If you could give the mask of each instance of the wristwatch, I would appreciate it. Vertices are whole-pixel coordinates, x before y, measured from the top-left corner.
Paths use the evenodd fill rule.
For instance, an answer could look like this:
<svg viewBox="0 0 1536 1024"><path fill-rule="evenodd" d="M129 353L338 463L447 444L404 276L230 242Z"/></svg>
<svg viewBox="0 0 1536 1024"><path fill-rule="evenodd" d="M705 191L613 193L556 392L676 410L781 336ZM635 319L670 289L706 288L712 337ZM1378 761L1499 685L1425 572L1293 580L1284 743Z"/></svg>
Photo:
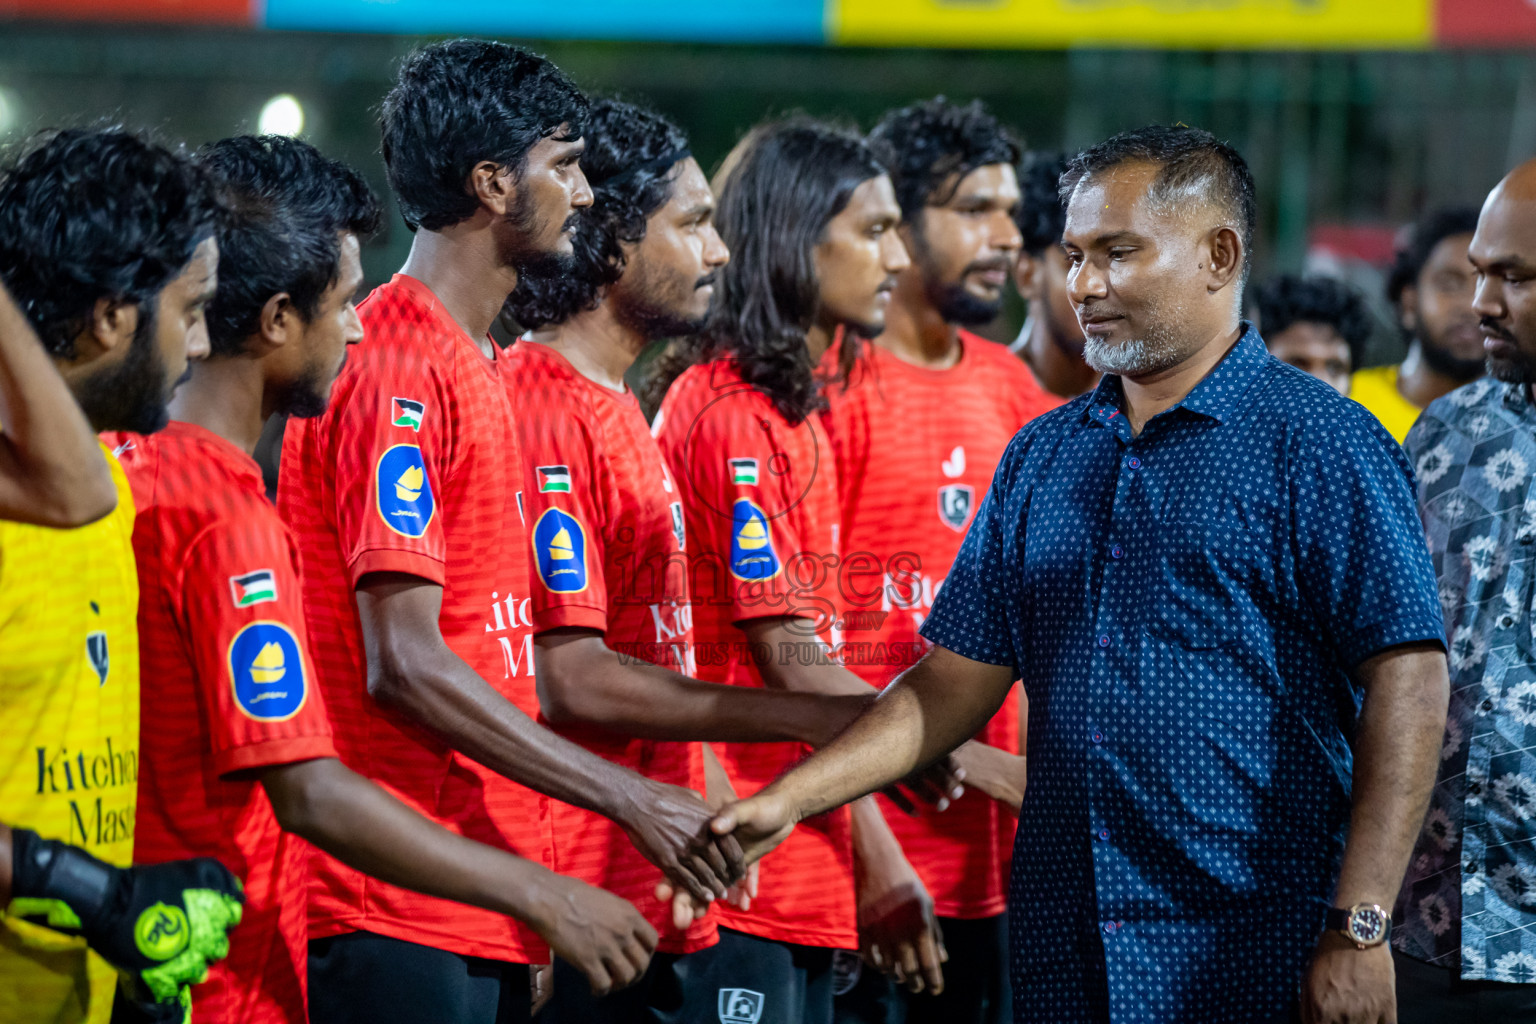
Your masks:
<svg viewBox="0 0 1536 1024"><path fill-rule="evenodd" d="M1389 912L1379 905L1371 903L1358 903L1346 908L1329 908L1324 922L1329 930L1337 931L1361 950L1381 945L1388 940L1391 929L1391 917Z"/></svg>

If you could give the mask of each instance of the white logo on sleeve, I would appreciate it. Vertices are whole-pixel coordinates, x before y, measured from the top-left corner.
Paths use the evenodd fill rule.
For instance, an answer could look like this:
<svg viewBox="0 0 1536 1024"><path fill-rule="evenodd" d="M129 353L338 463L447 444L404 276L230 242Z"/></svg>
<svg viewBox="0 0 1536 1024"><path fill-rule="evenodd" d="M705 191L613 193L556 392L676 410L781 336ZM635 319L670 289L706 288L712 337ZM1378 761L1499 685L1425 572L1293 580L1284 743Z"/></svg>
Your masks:
<svg viewBox="0 0 1536 1024"><path fill-rule="evenodd" d="M741 988L724 988L719 990L718 999L718 1013L721 1024L757 1024L763 1013L765 999L762 993Z"/></svg>
<svg viewBox="0 0 1536 1024"><path fill-rule="evenodd" d="M965 452L962 446L954 446L949 458L941 463L941 470L946 477L952 479L957 478L964 474L966 466Z"/></svg>

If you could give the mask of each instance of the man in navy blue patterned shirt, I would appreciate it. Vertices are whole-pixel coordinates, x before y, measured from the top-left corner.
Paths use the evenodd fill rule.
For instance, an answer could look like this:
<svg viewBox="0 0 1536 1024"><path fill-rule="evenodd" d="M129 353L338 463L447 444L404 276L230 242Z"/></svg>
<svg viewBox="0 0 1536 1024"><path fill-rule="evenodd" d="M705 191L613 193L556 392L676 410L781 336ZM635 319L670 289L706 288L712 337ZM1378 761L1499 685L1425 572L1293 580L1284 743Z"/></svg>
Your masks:
<svg viewBox="0 0 1536 1024"><path fill-rule="evenodd" d="M1491 378L1479 379L1433 402L1408 434L1406 448L1418 474L1419 500L1445 613L1453 687L1438 779L1402 892L1394 941L1402 1022L1436 1022L1475 1012L1477 1021L1529 1021L1536 1017L1536 613L1536 408L1530 391L1536 378L1536 161L1516 169L1495 189L1484 206L1468 253L1477 279L1472 310L1479 319Z"/></svg>
<svg viewBox="0 0 1536 1024"><path fill-rule="evenodd" d="M796 821L895 779L968 737L1020 677L1030 701L1030 774L1015 847L1010 908L1016 1020L1034 1022L1391 1022L1395 998L1386 922L1428 801L1448 695L1441 614L1405 456L1366 410L1271 356L1238 311L1254 217L1253 183L1241 156L1202 130L1156 127L1123 134L1077 156L1063 179L1070 294L1086 334L1085 357L1106 376L1096 390L1032 422L1013 440L923 632L936 646L835 742L713 823L736 831L754 853L782 837Z"/></svg>

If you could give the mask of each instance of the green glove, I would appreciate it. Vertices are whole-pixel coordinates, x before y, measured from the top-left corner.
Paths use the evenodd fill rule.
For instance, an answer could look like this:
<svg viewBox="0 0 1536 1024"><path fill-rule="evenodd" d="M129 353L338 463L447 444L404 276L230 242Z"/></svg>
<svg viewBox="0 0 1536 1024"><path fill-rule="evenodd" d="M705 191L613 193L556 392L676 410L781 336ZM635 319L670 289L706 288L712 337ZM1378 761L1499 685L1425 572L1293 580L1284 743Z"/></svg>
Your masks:
<svg viewBox="0 0 1536 1024"><path fill-rule="evenodd" d="M208 966L228 954L228 930L240 922L244 897L239 880L214 858L200 858L122 869L108 864L80 849L56 840L44 840L31 831L13 828L12 914L85 938L90 947L124 973L126 986L151 1001L183 1006L177 1020L186 1017L185 987L206 979Z"/></svg>

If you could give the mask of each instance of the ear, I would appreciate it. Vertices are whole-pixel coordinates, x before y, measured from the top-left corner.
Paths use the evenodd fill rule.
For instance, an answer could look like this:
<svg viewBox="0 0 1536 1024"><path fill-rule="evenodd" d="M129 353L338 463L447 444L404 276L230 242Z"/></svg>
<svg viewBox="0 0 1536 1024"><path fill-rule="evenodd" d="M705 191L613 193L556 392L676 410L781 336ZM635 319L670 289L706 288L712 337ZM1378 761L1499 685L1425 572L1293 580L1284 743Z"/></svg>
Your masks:
<svg viewBox="0 0 1536 1024"><path fill-rule="evenodd" d="M1021 250L1014 267L1014 281L1020 297L1029 302L1038 301L1043 298L1043 267L1040 260Z"/></svg>
<svg viewBox="0 0 1536 1024"><path fill-rule="evenodd" d="M1402 289L1397 305L1397 313L1399 322L1402 328L1410 334L1416 334L1418 326L1418 320L1416 312L1418 304L1417 285L1409 284Z"/></svg>
<svg viewBox="0 0 1536 1024"><path fill-rule="evenodd" d="M78 365L89 363L105 355L124 352L131 344L139 323L140 313L138 305L104 297L97 300L85 328L76 340L76 354L69 362Z"/></svg>
<svg viewBox="0 0 1536 1024"><path fill-rule="evenodd" d="M300 318L289 293L283 292L271 296L262 307L258 323L255 355L262 356L295 340L301 327Z"/></svg>
<svg viewBox="0 0 1536 1024"><path fill-rule="evenodd" d="M1243 245L1237 232L1229 226L1223 226L1212 231L1207 239L1205 247L1206 265L1204 270L1208 278L1208 290L1213 293L1221 290L1234 283L1240 278L1244 260Z"/></svg>
<svg viewBox="0 0 1536 1024"><path fill-rule="evenodd" d="M511 169L489 160L479 162L471 169L466 186L483 206L499 217L504 216L511 207L516 192Z"/></svg>

